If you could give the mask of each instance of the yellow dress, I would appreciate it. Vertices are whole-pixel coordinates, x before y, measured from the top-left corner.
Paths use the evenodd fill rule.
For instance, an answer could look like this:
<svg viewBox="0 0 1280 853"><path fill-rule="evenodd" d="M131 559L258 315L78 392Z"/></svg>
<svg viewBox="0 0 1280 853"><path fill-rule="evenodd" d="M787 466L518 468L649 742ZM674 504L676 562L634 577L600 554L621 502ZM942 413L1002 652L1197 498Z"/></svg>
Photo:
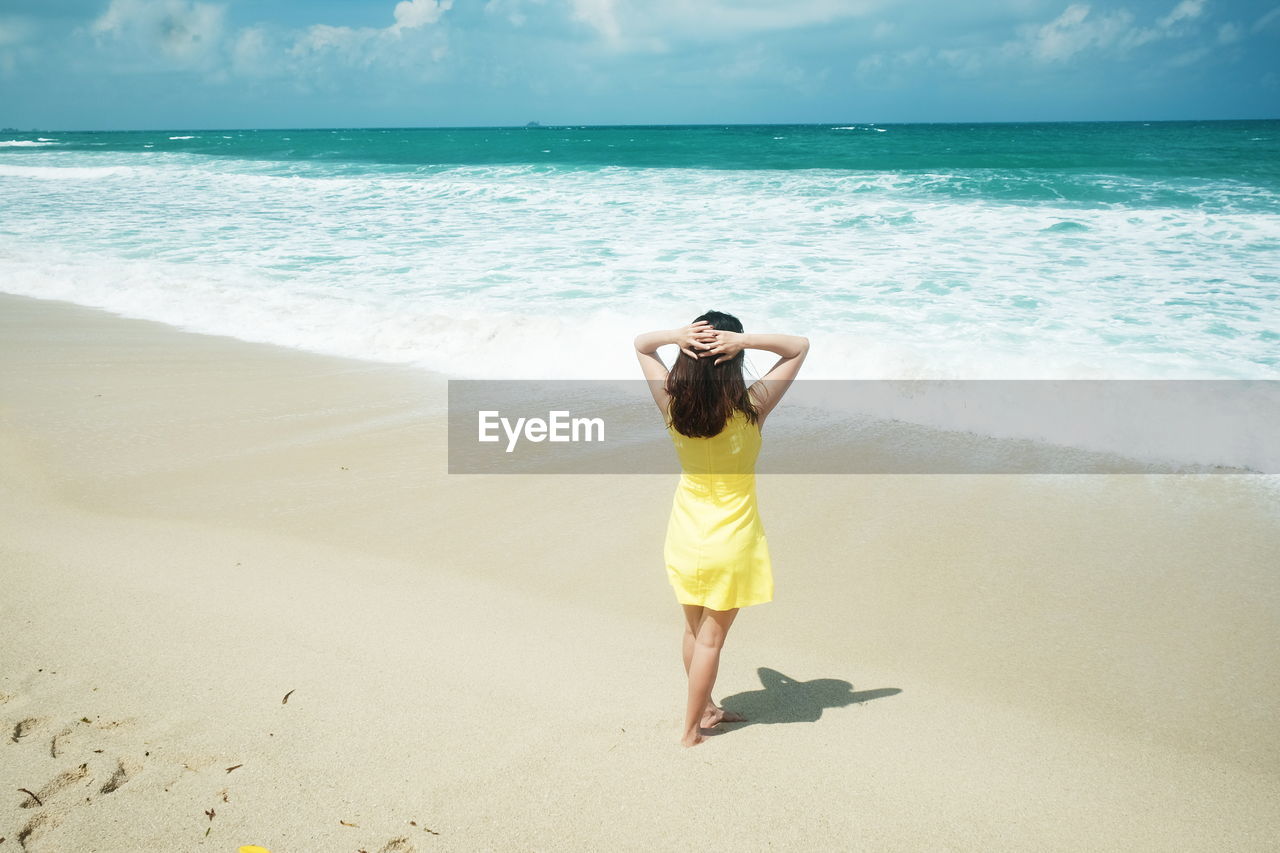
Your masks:
<svg viewBox="0 0 1280 853"><path fill-rule="evenodd" d="M772 601L773 593L772 567L766 537L758 513L755 486L755 466L761 443L760 429L737 410L720 433L712 438L690 438L668 427L683 470L674 498L664 549L668 577L680 604L702 605L715 610L728 610Z"/></svg>

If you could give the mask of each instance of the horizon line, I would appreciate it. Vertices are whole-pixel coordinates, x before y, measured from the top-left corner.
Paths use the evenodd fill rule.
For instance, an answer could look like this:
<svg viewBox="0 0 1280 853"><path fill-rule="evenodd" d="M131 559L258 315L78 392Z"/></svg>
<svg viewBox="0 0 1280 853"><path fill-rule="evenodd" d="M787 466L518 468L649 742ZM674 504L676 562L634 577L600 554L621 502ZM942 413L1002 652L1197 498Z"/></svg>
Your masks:
<svg viewBox="0 0 1280 853"><path fill-rule="evenodd" d="M543 124L535 121L522 124L464 125L379 125L246 127L145 127L108 129L98 128L61 129L2 127L0 133L138 133L184 131L212 132L217 131L266 132L270 131L409 130L590 129L629 128L799 127L828 127L864 125L871 126L938 125L1033 125L1056 124L1166 124L1189 123L1261 122L1280 120L1279 116L1264 118L1188 119L1095 119L972 121L887 121L803 122L733 122L687 123L601 124Z"/></svg>

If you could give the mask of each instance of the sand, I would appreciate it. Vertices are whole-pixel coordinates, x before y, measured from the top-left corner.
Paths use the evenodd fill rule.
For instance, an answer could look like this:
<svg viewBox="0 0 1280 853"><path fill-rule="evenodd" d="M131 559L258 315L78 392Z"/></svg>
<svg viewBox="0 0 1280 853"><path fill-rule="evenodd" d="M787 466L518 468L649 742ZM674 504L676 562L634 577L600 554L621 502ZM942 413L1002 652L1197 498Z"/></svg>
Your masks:
<svg viewBox="0 0 1280 853"><path fill-rule="evenodd" d="M443 378L405 367L365 363L193 333L52 301L0 295L0 782L0 851L234 850L249 843L284 851L792 849L945 850L1271 850L1280 834L1280 502L1261 477L1209 475L761 476L758 492L775 564L775 601L740 611L725 648L714 698L751 718L689 750L678 745L686 682L680 658L681 617L660 560L673 476L447 475Z"/></svg>

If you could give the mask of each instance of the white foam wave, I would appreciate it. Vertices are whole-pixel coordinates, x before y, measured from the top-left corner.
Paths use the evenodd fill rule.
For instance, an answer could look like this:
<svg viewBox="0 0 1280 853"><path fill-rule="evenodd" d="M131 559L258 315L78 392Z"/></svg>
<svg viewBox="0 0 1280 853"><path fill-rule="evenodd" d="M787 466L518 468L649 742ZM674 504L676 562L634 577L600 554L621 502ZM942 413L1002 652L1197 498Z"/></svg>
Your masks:
<svg viewBox="0 0 1280 853"><path fill-rule="evenodd" d="M56 142L45 140L8 140L6 141L0 141L0 147L43 147L57 144Z"/></svg>
<svg viewBox="0 0 1280 853"><path fill-rule="evenodd" d="M879 379L1074 378L1278 378L1275 246L1280 245L1280 215L1257 204L1238 212L1149 204L1079 207L1056 201L1014 205L981 194L987 174L602 168L574 170L538 166L407 167L218 159L176 152L50 152L14 152L0 166L0 178L37 178L6 197L6 233L0 236L0 280L8 291L67 300L200 331L360 358L410 363L457 376L496 378L626 378L636 373L629 341L644 328L671 327L713 307L737 313L751 329L806 333L814 343L806 377ZM1129 193L1135 180L1093 175L1094 184ZM1233 459L1193 460L1245 465L1260 451L1242 447ZM748 356L758 375L772 362L766 353ZM97 189L84 180L128 176ZM1208 199L1219 190L1206 183L1194 189Z"/></svg>
<svg viewBox="0 0 1280 853"><path fill-rule="evenodd" d="M418 365L457 376L500 379L637 378L630 340L639 331L671 325L672 311L638 301L576 312L536 313L458 299L416 302L311 290L289 281L244 280L244 271L181 263L63 259L4 264L5 291L70 301L163 322L191 331L219 334L347 357ZM902 388L891 382L877 382L857 396L822 397L823 383L797 385L792 404L817 406L832 413L865 415L1013 439L1026 439L1127 456L1147 462L1234 466L1269 472L1280 471L1280 445L1266 439L1269 429L1240 432L1241 423L1259 423L1257 411L1280 411L1276 390L1263 387L1250 412L1238 408L1251 399L1208 383L1198 402L1149 396L1137 402L1122 383L1105 390L1119 397L1080 405L1046 382L1040 400L1031 400L1025 388L988 389L989 399L974 401L971 389L931 385ZM813 342L806 378L829 378L830 364L847 358L860 366L865 378L935 378L922 353L899 346L819 332L809 334ZM1202 428L1193 434L1152 429L1164 419L1161 405L1175 415L1196 412ZM761 376L773 361L768 354L751 353L747 372ZM1197 394L1196 383L1180 383L1180 392ZM182 282L181 299L174 299L173 280ZM1045 365L1022 365L1045 377ZM663 352L669 364L676 353Z"/></svg>
<svg viewBox="0 0 1280 853"><path fill-rule="evenodd" d="M191 136L170 136L169 139L172 140L186 140L196 138L193 136Z"/></svg>
<svg viewBox="0 0 1280 853"><path fill-rule="evenodd" d="M117 166L89 167L57 166L29 166L0 164L0 177L17 177L50 180L73 180L96 179L130 174L134 171L130 167Z"/></svg>

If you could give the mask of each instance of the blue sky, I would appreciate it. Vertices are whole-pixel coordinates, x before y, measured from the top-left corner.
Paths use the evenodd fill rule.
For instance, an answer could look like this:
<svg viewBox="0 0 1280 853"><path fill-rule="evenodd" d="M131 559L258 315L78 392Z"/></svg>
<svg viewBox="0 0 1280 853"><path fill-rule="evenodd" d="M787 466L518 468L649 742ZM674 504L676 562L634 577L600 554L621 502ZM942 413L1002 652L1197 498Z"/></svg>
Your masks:
<svg viewBox="0 0 1280 853"><path fill-rule="evenodd" d="M507 125L537 120L545 124L595 124L1214 119L1280 117L1280 4L1274 0L1140 0L1084 3L1059 0L972 0L956 3L915 0L302 0L0 0L0 126L47 129Z"/></svg>

